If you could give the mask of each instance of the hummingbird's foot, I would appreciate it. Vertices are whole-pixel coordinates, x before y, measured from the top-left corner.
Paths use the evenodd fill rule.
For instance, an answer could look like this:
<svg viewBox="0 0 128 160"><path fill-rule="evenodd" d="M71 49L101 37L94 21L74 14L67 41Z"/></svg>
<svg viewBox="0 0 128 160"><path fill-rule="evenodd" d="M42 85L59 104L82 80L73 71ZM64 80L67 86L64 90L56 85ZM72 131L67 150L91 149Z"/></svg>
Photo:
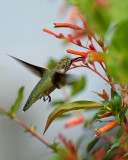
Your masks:
<svg viewBox="0 0 128 160"><path fill-rule="evenodd" d="M45 98L46 97L43 97L44 103L46 101Z"/></svg>
<svg viewBox="0 0 128 160"><path fill-rule="evenodd" d="M50 103L51 101L51 96L48 96L49 100Z"/></svg>
<svg viewBox="0 0 128 160"><path fill-rule="evenodd" d="M45 97L43 97L44 102L49 99L49 102L51 102L51 98L48 94L48 96L45 100Z"/></svg>

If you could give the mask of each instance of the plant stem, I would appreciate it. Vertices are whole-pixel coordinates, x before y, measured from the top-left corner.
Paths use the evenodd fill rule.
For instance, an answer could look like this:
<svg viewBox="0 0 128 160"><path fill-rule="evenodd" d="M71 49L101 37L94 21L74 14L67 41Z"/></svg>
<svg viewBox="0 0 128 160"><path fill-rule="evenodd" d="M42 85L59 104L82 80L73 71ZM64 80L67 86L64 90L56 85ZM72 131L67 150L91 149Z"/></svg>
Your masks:
<svg viewBox="0 0 128 160"><path fill-rule="evenodd" d="M19 124L30 133L40 141L48 147L51 148L51 144L50 144L36 133L37 132L33 131L25 124L19 119L16 117L13 119Z"/></svg>
<svg viewBox="0 0 128 160"><path fill-rule="evenodd" d="M4 107L0 106L0 109L7 115L19 124L21 125L19 126L21 126L25 129L35 137L48 147L54 149L50 146L52 145L50 144L36 133L35 131L31 130L31 128L30 128L19 119L15 116L11 116L10 114Z"/></svg>
<svg viewBox="0 0 128 160"><path fill-rule="evenodd" d="M30 133L37 139L49 148L53 150L54 150L54 152L58 153L60 156L65 157L66 155L62 152L58 150L56 150L58 149L51 146L53 145L50 144L40 136L33 130L30 128L25 124L18 118L15 116L10 114L9 111L4 108L5 107L0 106L0 110L2 110L4 114L5 114L15 121L26 130Z"/></svg>
<svg viewBox="0 0 128 160"><path fill-rule="evenodd" d="M91 70L97 74L103 79L107 82L109 83L109 80L108 80L104 77L97 71L89 66L81 65L79 66L75 66L70 68L69 70L74 68L81 67L85 67ZM111 85L111 84L110 83L110 85Z"/></svg>
<svg viewBox="0 0 128 160"><path fill-rule="evenodd" d="M109 83L109 80L108 80L104 77L96 70L90 67L91 66L87 66L85 67L93 71L94 72L107 82Z"/></svg>
<svg viewBox="0 0 128 160"><path fill-rule="evenodd" d="M112 79L113 78L109 77L108 76L109 82L113 90L116 91L115 85L110 83L112 82L112 80Z"/></svg>

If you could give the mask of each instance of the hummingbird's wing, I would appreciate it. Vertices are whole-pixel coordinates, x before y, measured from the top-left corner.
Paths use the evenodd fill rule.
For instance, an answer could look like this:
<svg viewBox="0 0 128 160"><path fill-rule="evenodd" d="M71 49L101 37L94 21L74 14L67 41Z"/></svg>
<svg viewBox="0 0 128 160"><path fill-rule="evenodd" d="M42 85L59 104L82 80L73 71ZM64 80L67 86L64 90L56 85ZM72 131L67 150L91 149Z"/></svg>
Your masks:
<svg viewBox="0 0 128 160"><path fill-rule="evenodd" d="M49 71L47 68L40 67L35 65L30 64L24 61L14 57L10 55L8 55L23 65L27 68L33 73L38 76L42 78L44 75L45 74Z"/></svg>
<svg viewBox="0 0 128 160"><path fill-rule="evenodd" d="M52 81L53 83L58 89L67 84L71 82L73 77L73 76L69 74L65 74L56 72L55 73L52 78Z"/></svg>

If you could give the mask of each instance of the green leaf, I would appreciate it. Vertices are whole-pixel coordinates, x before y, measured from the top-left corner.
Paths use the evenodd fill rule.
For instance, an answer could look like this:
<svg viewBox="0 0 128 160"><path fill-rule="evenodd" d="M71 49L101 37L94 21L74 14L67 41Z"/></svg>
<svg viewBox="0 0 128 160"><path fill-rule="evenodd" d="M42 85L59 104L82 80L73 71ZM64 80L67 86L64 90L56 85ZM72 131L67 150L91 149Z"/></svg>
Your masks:
<svg viewBox="0 0 128 160"><path fill-rule="evenodd" d="M44 132L45 133L48 128L55 118L60 115L66 112L72 111L75 110L86 109L90 108L105 107L101 104L93 101L77 101L73 102L66 104L61 105L55 108L51 113L48 118Z"/></svg>
<svg viewBox="0 0 128 160"><path fill-rule="evenodd" d="M56 119L63 119L69 117L73 116L72 115L71 113L64 113L64 114L57 116Z"/></svg>
<svg viewBox="0 0 128 160"><path fill-rule="evenodd" d="M52 102L51 105L54 106L64 104L64 100L56 100Z"/></svg>
<svg viewBox="0 0 128 160"><path fill-rule="evenodd" d="M120 0L105 1L109 3L108 4L103 2L104 3L99 3L97 0L97 2L93 0L80 0L82 1L74 0L68 0L68 2L69 2L75 6L79 7L79 8L81 12L86 18L86 20L93 30L98 33L99 33L103 38L108 29L109 25L113 22L117 23L117 24L122 22L127 19L128 19L128 9L127 11L128 5L128 1L126 0L123 1L123 3L120 3Z"/></svg>
<svg viewBox="0 0 128 160"><path fill-rule="evenodd" d="M103 106L104 105L108 105L107 106L109 105L109 101L105 100L106 101L102 101Z"/></svg>
<svg viewBox="0 0 128 160"><path fill-rule="evenodd" d="M125 131L121 128L123 127L120 127L116 135L115 134L115 138L116 140L120 139L124 132Z"/></svg>
<svg viewBox="0 0 128 160"><path fill-rule="evenodd" d="M20 106L22 101L24 88L23 85L18 91L18 95L16 100L14 104L11 106L10 111L9 111L11 115L14 115L16 113Z"/></svg>
<svg viewBox="0 0 128 160"><path fill-rule="evenodd" d="M30 130L33 132L35 132L37 127L31 124L30 126ZM25 132L29 132L26 128Z"/></svg>
<svg viewBox="0 0 128 160"><path fill-rule="evenodd" d="M52 69L56 67L58 63L58 61L52 58L50 58L48 62L47 67L50 69Z"/></svg>
<svg viewBox="0 0 128 160"><path fill-rule="evenodd" d="M54 140L54 141L51 145L52 148L56 150L57 150L57 149L59 145L59 143Z"/></svg>
<svg viewBox="0 0 128 160"><path fill-rule="evenodd" d="M120 142L115 142L110 148L107 152L108 155L114 148L116 148L120 146Z"/></svg>
<svg viewBox="0 0 128 160"><path fill-rule="evenodd" d="M112 112L116 115L120 112L122 101L121 96L116 92L112 89L111 90L111 97L110 101L102 101L102 103L112 109Z"/></svg>
<svg viewBox="0 0 128 160"><path fill-rule="evenodd" d="M113 160L117 154L117 151L113 151L109 153L105 153L103 157L103 160Z"/></svg>
<svg viewBox="0 0 128 160"><path fill-rule="evenodd" d="M109 76L115 77L114 78L115 82L118 83L126 83L128 84L128 53L127 55L128 47L127 42L128 32L127 27L128 29L128 19L125 21L124 21L117 26L118 27L112 40L111 46L109 48L109 53L107 57L107 63Z"/></svg>
<svg viewBox="0 0 128 160"><path fill-rule="evenodd" d="M57 105L61 105L65 103L65 101L63 100L57 100L59 101L54 101L49 105L53 105L51 106L56 107ZM69 113L64 113L66 114L63 114L57 117L57 119L62 119L63 117L63 119L71 116L73 114Z"/></svg>
<svg viewBox="0 0 128 160"><path fill-rule="evenodd" d="M126 112L128 108L128 106L126 106L122 109L121 110L119 114L120 121L121 125L124 121L124 117Z"/></svg>
<svg viewBox="0 0 128 160"><path fill-rule="evenodd" d="M109 107L113 109L113 112L114 110L117 114L119 112L121 107L122 101L121 96L116 92L112 89L111 90L111 100L109 102Z"/></svg>
<svg viewBox="0 0 128 160"><path fill-rule="evenodd" d="M87 152L89 152L95 145L99 140L99 139L100 138L96 137L94 138L88 143L87 148Z"/></svg>
<svg viewBox="0 0 128 160"><path fill-rule="evenodd" d="M81 78L76 81L74 81L69 84L71 87L72 88L71 97L77 94L83 90L85 86L85 78L83 75Z"/></svg>

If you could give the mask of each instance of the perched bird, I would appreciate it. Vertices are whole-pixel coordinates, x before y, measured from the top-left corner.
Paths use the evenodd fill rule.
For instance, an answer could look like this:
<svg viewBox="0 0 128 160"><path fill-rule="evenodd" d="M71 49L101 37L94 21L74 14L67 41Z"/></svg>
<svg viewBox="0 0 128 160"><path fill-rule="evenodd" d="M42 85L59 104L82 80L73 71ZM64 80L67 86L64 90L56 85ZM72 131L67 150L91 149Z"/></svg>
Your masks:
<svg viewBox="0 0 128 160"><path fill-rule="evenodd" d="M13 58L17 61L19 62L41 78L40 80L34 88L30 94L26 103L23 109L23 111L25 111L30 108L33 103L39 99L41 99L43 96L43 100L46 101L48 98L50 103L51 100L50 93L54 91L57 87L59 89L67 83L67 80L69 76L70 75L66 74L66 73L70 67L73 61L74 61L79 58L72 59L66 58L61 59L57 65L55 69L50 70L46 68L41 67L30 64L24 61L9 55L9 56ZM47 97L47 98L44 97L48 96Z"/></svg>

